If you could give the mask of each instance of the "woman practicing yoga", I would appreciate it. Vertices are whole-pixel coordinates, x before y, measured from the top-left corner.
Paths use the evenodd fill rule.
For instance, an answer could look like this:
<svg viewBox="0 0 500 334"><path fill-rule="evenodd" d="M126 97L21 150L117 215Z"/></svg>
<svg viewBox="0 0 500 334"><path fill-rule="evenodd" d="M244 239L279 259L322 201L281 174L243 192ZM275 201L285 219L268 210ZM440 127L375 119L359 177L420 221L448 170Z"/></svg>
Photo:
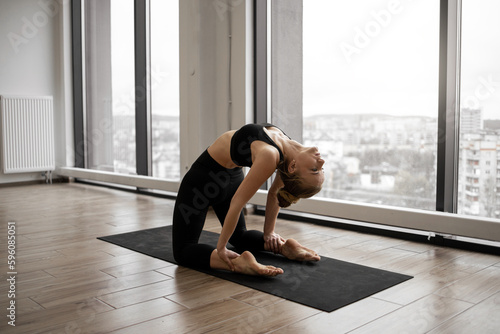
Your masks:
<svg viewBox="0 0 500 334"><path fill-rule="evenodd" d="M317 261L321 259L317 253L301 245L294 239L286 240L273 231L280 207L286 207L302 198L310 197L320 191L324 178L322 167L324 162L316 147L306 147L291 139L276 127L270 124L262 125L248 124L236 131L229 131L221 135L193 164L182 180L175 205L173 216L173 249L175 260L182 266L228 270L251 275L275 276L284 273L282 269L258 263L251 252L256 251L269 251L297 261ZM277 170L276 176L268 192L263 232L253 230L247 231L242 210L246 204L262 185ZM198 243L210 205L223 225L216 249L209 245ZM228 242L236 248L242 255L227 249ZM251 167L245 178L242 170L242 166Z"/></svg>

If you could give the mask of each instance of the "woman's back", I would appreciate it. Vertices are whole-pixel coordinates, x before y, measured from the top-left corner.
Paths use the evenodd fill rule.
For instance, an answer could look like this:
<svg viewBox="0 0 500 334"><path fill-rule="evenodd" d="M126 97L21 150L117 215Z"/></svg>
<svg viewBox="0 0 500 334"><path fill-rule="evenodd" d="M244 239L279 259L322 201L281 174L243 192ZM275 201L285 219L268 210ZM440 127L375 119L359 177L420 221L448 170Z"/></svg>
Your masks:
<svg viewBox="0 0 500 334"><path fill-rule="evenodd" d="M272 146L279 155L276 160L276 165L283 159L283 155L279 138L283 136L287 137L282 131L274 127L265 127L261 125L249 124L238 130L229 131L221 135L208 149L209 154L222 166L229 169L237 167L246 166L250 167L255 157L263 148L268 149Z"/></svg>

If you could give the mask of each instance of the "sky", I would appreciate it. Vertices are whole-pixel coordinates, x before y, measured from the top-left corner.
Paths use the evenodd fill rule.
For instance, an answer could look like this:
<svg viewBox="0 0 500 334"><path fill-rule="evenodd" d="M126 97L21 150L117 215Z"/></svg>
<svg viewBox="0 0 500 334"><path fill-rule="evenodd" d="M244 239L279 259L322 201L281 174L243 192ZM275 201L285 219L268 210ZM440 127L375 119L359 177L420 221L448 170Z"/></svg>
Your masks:
<svg viewBox="0 0 500 334"><path fill-rule="evenodd" d="M439 42L439 0L362 0L348 1L312 0L304 2L304 114L380 113L405 116L410 115L437 117ZM461 94L468 107L479 107L483 109L483 118L500 118L500 21L496 18L500 12L500 0L463 0L462 75Z"/></svg>
<svg viewBox="0 0 500 334"><path fill-rule="evenodd" d="M304 115L358 113L378 113L409 116L418 115L437 117L439 42L439 0L306 0L304 4L303 38L304 68ZM463 10L462 22L461 83L462 106L483 109L483 119L500 119L500 21L497 17L500 12L500 0L462 0ZM178 1L152 0L151 23L153 111L168 115L178 115L178 33L170 33L178 29ZM114 101L122 106L131 104L134 92L133 69L133 40L127 37L133 35L133 0L112 0L113 46L113 84L115 88Z"/></svg>
<svg viewBox="0 0 500 334"><path fill-rule="evenodd" d="M151 49L151 100L153 117L159 115L178 116L179 112L179 39L178 26L179 28L178 1L168 0L151 0L151 15L150 19L151 29L150 37ZM135 106L134 98L135 94L134 63L134 39L129 37L134 35L134 0L111 0L112 47L113 103L118 113L134 114Z"/></svg>

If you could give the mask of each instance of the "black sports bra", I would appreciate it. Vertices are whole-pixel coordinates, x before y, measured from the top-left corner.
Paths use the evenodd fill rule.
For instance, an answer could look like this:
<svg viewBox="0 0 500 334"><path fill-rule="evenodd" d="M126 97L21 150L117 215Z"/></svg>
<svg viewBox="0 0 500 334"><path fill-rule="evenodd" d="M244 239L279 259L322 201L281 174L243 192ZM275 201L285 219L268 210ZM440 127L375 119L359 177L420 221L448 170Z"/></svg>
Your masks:
<svg viewBox="0 0 500 334"><path fill-rule="evenodd" d="M230 153L232 161L239 166L243 166L252 167L252 156L250 147L252 143L257 140L262 141L276 148L280 155L280 162L284 159L282 151L280 149L264 130L265 127L274 127L278 129L286 135L282 130L271 124L266 123L264 124L248 124L242 127L234 133L231 140Z"/></svg>

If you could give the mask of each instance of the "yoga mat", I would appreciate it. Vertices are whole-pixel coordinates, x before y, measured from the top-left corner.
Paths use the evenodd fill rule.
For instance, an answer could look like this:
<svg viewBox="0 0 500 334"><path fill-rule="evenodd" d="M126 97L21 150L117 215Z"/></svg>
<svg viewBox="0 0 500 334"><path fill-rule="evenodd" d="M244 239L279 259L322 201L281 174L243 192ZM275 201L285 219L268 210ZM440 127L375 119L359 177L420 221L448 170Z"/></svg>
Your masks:
<svg viewBox="0 0 500 334"><path fill-rule="evenodd" d="M254 252L253 254L260 263L279 267L284 270L284 274L273 277L265 277L251 276L220 270L196 270L230 281L324 311L330 312L412 278L406 275L355 264L330 258L323 257L317 262L303 262L291 261L280 255L264 252ZM171 247L172 243L171 226L162 227L97 238L168 262L175 263ZM207 231L203 231L199 242L216 246L219 234Z"/></svg>

